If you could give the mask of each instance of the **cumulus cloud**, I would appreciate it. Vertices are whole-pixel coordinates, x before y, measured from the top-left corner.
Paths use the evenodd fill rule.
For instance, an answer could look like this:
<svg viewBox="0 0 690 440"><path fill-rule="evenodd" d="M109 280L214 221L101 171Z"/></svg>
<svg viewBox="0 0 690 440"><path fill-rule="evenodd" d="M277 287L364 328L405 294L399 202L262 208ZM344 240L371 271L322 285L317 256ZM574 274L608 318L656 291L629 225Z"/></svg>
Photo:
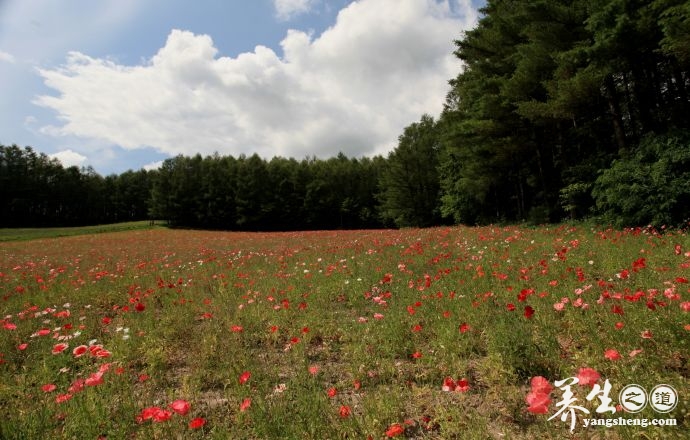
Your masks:
<svg viewBox="0 0 690 440"><path fill-rule="evenodd" d="M157 161L146 164L142 167L144 170L149 171L156 170L161 168L163 164L163 161Z"/></svg>
<svg viewBox="0 0 690 440"><path fill-rule="evenodd" d="M64 167L68 167L75 166L79 167L83 166L87 159L87 157L69 149L52 154L48 157L57 159L61 162Z"/></svg>
<svg viewBox="0 0 690 440"><path fill-rule="evenodd" d="M316 0L275 0L273 1L276 12L276 16L281 20L288 20L298 15L309 12L316 4Z"/></svg>
<svg viewBox="0 0 690 440"><path fill-rule="evenodd" d="M400 0L360 0L341 10L334 25L317 36L297 30L290 30L282 41L282 57L263 45L234 57L219 57L211 37L180 30L171 31L164 46L150 59L140 65L129 66L72 51L61 68L39 70L45 84L59 93L37 97L35 103L56 111L63 125L47 127L45 132L102 140L129 149L150 147L167 154L219 153L236 155L258 153L265 158L277 155L300 158L312 155L328 157L342 151L351 156L384 153L394 147L402 129L425 113L439 114L448 89L447 81L458 74L460 63L453 55L453 40L459 37L461 31L474 25L477 17L469 1Z"/></svg>
<svg viewBox="0 0 690 440"><path fill-rule="evenodd" d="M11 54L0 50L0 62L6 62L12 64L14 64L16 60L15 61L15 57Z"/></svg>

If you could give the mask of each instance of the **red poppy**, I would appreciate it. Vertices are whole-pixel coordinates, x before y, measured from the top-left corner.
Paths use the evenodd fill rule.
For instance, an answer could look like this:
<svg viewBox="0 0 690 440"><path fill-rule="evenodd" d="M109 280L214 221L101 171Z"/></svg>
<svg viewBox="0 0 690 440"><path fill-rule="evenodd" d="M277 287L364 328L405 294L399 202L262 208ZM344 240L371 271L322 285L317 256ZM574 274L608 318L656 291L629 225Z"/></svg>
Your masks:
<svg viewBox="0 0 690 440"><path fill-rule="evenodd" d="M470 326L466 323L462 323L459 327L459 331L462 333L464 333L470 330Z"/></svg>
<svg viewBox="0 0 690 440"><path fill-rule="evenodd" d="M46 384L41 387L44 392L48 393L53 391L57 388L56 385L52 384Z"/></svg>
<svg viewBox="0 0 690 440"><path fill-rule="evenodd" d="M327 394L329 398L334 398L337 394L337 389L334 387L332 387L327 390Z"/></svg>
<svg viewBox="0 0 690 440"><path fill-rule="evenodd" d="M589 385L593 386L599 379L600 375L597 371L588 367L580 368L577 377L581 385Z"/></svg>
<svg viewBox="0 0 690 440"><path fill-rule="evenodd" d="M251 377L251 373L248 371L244 371L239 377L239 383L242 384L246 383L250 378Z"/></svg>
<svg viewBox="0 0 690 440"><path fill-rule="evenodd" d="M404 429L399 423L395 423L388 428L386 432L386 437L392 438L400 435L404 433Z"/></svg>
<svg viewBox="0 0 690 440"><path fill-rule="evenodd" d="M136 307L135 305L135 309L137 312L141 312L144 311L146 307L145 306L142 302L137 302Z"/></svg>
<svg viewBox="0 0 690 440"><path fill-rule="evenodd" d="M206 420L202 418L193 418L189 423L189 428L192 429L198 429L202 427L206 424Z"/></svg>
<svg viewBox="0 0 690 440"><path fill-rule="evenodd" d="M531 391L526 397L526 401L529 406L527 409L530 412L534 414L544 414L548 413L550 401L549 394L540 392Z"/></svg>
<svg viewBox="0 0 690 440"><path fill-rule="evenodd" d="M341 405L339 410L339 414L341 418L346 418L350 416L351 414L351 409L350 407L345 405Z"/></svg>
<svg viewBox="0 0 690 440"><path fill-rule="evenodd" d="M621 355L620 354L617 350L613 349L606 349L605 352L604 356L608 359L613 361L621 359Z"/></svg>
<svg viewBox="0 0 690 440"><path fill-rule="evenodd" d="M181 415L185 415L189 412L190 408L190 404L187 401L183 400L176 400L169 405L169 406L172 410Z"/></svg>
<svg viewBox="0 0 690 440"><path fill-rule="evenodd" d="M62 394L57 396L55 400L57 404L58 403L62 403L69 400L73 397L72 394L68 393L64 394Z"/></svg>
<svg viewBox="0 0 690 440"><path fill-rule="evenodd" d="M68 348L68 344L64 343L59 343L53 346L52 353L54 355L61 353L66 349Z"/></svg>
<svg viewBox="0 0 690 440"><path fill-rule="evenodd" d="M534 314L534 309L530 306L525 306L524 310L524 314L525 318L530 319L531 319Z"/></svg>
<svg viewBox="0 0 690 440"><path fill-rule="evenodd" d="M172 411L162 409L158 408L160 409L154 413L152 419L153 421L158 423L166 421L170 419L172 415Z"/></svg>
<svg viewBox="0 0 690 440"><path fill-rule="evenodd" d="M79 346L74 348L72 352L75 357L79 357L86 353L88 351L88 347L85 345L81 345Z"/></svg>
<svg viewBox="0 0 690 440"><path fill-rule="evenodd" d="M531 379L531 389L535 392L549 394L553 388L548 380L542 376L536 376Z"/></svg>
<svg viewBox="0 0 690 440"><path fill-rule="evenodd" d="M247 410L251 405L251 400L250 398L246 398L241 402L240 407L240 411L243 412Z"/></svg>

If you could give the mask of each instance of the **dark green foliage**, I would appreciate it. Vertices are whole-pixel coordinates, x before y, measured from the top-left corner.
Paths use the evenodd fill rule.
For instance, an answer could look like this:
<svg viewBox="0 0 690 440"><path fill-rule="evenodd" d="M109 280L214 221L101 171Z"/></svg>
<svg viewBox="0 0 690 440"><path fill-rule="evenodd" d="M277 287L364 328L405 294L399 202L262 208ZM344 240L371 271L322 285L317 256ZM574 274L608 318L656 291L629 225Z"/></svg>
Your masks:
<svg viewBox="0 0 690 440"><path fill-rule="evenodd" d="M486 223L500 221L551 221L588 215L595 206L591 193L598 170L607 168L616 160L635 154L643 134L653 132L661 137L670 130L688 128L690 70L688 53L689 11L687 2L680 0L660 0L649 2L630 0L544 0L529 2L489 0L478 26L457 42L457 56L465 62L464 70L454 79L440 123L443 148L439 170L442 193L441 208L443 214L463 223ZM651 205L659 216L682 222L679 211L667 203Z"/></svg>
<svg viewBox="0 0 690 440"><path fill-rule="evenodd" d="M611 167L603 172L597 179L592 193L598 209L607 221L620 226L634 225L677 226L690 220L690 131L684 130L660 136L651 134L644 137L635 153L614 161Z"/></svg>
<svg viewBox="0 0 690 440"><path fill-rule="evenodd" d="M15 145L9 146L0 145L0 227L73 226L141 220L147 218L149 195L151 184L151 173L143 170L137 171L129 171L118 176L101 177L90 168L69 167L65 169L56 159L51 159L42 153L38 154L30 147L22 148Z"/></svg>
<svg viewBox="0 0 690 440"><path fill-rule="evenodd" d="M152 217L166 220L176 226L258 231L381 227L381 223L377 220L375 194L379 175L384 161L380 158L350 159L341 154L328 160L308 159L300 161L278 157L267 161L256 155L249 157L241 156L236 159L230 156L187 157L181 156L166 160L156 176L150 198Z"/></svg>
<svg viewBox="0 0 690 440"><path fill-rule="evenodd" d="M424 115L419 122L408 126L400 137L398 147L389 154L386 167L383 171L379 184L380 214L383 220L399 227L422 227L437 224L441 221L439 206L439 180L437 175L439 142L436 127L432 117Z"/></svg>

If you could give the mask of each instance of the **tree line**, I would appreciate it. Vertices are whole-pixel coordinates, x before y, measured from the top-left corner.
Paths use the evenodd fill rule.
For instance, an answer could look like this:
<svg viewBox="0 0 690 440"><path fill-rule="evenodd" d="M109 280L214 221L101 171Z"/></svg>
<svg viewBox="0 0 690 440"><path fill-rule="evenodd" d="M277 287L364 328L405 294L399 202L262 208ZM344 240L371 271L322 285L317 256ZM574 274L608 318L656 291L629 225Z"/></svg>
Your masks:
<svg viewBox="0 0 690 440"><path fill-rule="evenodd" d="M166 160L158 171L129 171L118 176L101 177L91 169L63 168L58 162L27 148L0 146L0 201L3 205L0 226L86 224L153 218L167 220L173 225L208 228L263 230L429 226L449 222L471 224L525 221L539 223L596 216L599 220L620 225L682 225L690 218L690 2L682 0L540 0L528 2L488 0L478 25L456 41L456 56L463 61L463 69L451 82L444 109L437 120L426 114L403 130L396 147L387 157L349 158L342 154L328 160L219 156L180 156Z"/></svg>
<svg viewBox="0 0 690 440"><path fill-rule="evenodd" d="M690 219L690 53L690 2L683 0L542 0L526 2L488 0L478 26L458 40L456 54L466 66L453 81L439 122L441 213L461 223L477 223L524 220L542 222L596 215L617 224L678 224Z"/></svg>

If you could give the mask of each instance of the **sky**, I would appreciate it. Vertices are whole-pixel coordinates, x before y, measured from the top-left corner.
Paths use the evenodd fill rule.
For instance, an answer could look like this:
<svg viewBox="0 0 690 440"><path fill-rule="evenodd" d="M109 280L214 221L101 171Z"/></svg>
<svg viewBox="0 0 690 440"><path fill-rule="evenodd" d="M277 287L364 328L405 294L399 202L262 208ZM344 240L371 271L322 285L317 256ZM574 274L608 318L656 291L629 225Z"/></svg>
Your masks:
<svg viewBox="0 0 690 440"><path fill-rule="evenodd" d="M0 0L0 145L29 146L61 161L66 166L90 166L103 175L157 167L167 157L198 154L245 155L328 158L342 152L349 157L384 155L395 148L403 129L425 114L439 116L449 87L447 82L461 71L461 62L453 55L454 41L477 24L480 0L125 0Z"/></svg>

